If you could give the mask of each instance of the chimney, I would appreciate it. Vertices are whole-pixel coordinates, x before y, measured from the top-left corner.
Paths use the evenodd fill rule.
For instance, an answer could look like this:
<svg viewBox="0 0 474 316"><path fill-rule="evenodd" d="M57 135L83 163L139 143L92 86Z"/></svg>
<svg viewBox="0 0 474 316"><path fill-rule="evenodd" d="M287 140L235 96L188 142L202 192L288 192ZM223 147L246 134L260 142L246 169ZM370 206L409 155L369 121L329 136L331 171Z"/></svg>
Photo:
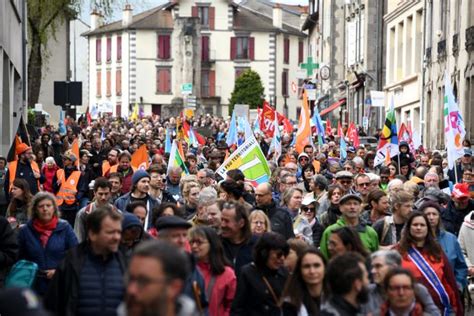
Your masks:
<svg viewBox="0 0 474 316"><path fill-rule="evenodd" d="M124 26L128 26L132 23L133 17L132 13L133 13L132 7L130 4L126 4L124 9L123 12L122 25Z"/></svg>
<svg viewBox="0 0 474 316"><path fill-rule="evenodd" d="M276 3L273 8L273 26L280 29L282 28L283 18L283 14L282 9L279 3Z"/></svg>
<svg viewBox="0 0 474 316"><path fill-rule="evenodd" d="M300 30L306 21L309 15L308 13L308 9L306 6L302 11L300 15Z"/></svg>
<svg viewBox="0 0 474 316"><path fill-rule="evenodd" d="M102 16L99 11L98 11L94 9L91 13L91 30L94 30L102 26Z"/></svg>

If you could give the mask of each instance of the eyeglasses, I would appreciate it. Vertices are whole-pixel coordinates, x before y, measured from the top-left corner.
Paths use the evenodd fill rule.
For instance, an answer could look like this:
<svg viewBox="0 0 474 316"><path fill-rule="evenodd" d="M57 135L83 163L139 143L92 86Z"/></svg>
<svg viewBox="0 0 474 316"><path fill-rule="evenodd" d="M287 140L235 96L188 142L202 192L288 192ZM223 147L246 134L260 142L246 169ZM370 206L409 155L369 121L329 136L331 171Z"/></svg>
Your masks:
<svg viewBox="0 0 474 316"><path fill-rule="evenodd" d="M223 209L232 209L236 207L236 204L233 202L227 202L223 204Z"/></svg>
<svg viewBox="0 0 474 316"><path fill-rule="evenodd" d="M282 184L291 185L295 185L298 183L296 182L287 182Z"/></svg>
<svg viewBox="0 0 474 316"><path fill-rule="evenodd" d="M348 185L352 184L352 181L350 180L344 180L346 181L343 180L338 182L340 182L340 183L344 185Z"/></svg>
<svg viewBox="0 0 474 316"><path fill-rule="evenodd" d="M315 208L313 207L303 207L300 209L304 212L315 212Z"/></svg>
<svg viewBox="0 0 474 316"><path fill-rule="evenodd" d="M125 274L124 277L124 283L128 285L132 283L136 283L137 287L141 289L142 289L150 285L150 284L157 283L157 284L164 283L166 282L166 278L162 278L154 279L143 276L138 276L136 277L128 275L130 274Z"/></svg>

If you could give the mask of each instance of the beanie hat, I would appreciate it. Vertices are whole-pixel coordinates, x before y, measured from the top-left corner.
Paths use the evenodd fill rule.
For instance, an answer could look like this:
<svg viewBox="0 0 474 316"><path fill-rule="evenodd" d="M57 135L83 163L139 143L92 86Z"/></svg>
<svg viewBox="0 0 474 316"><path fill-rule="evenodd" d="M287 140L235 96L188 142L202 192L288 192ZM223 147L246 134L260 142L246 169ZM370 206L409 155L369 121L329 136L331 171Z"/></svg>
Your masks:
<svg viewBox="0 0 474 316"><path fill-rule="evenodd" d="M19 155L20 155L28 150L29 150L32 148L25 143L21 143L17 145L16 146L16 154Z"/></svg>
<svg viewBox="0 0 474 316"><path fill-rule="evenodd" d="M124 212L123 215L122 225L122 229L123 231L129 228L134 227L138 227L142 228L142 225L138 217L134 214L126 212Z"/></svg>
<svg viewBox="0 0 474 316"><path fill-rule="evenodd" d="M142 170L138 170L136 171L135 171L132 177L132 186L135 186L142 178L147 177L150 179L150 176L146 171Z"/></svg>

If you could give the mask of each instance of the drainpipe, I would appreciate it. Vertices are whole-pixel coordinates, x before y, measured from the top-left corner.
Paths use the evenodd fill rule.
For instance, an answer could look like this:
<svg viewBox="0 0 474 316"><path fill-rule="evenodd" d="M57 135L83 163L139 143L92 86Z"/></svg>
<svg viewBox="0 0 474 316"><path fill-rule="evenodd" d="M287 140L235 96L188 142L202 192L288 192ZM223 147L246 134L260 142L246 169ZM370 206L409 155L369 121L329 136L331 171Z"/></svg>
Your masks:
<svg viewBox="0 0 474 316"><path fill-rule="evenodd" d="M426 41L427 33L426 35L427 27L426 21L427 9L427 5L428 1L424 0L423 15L423 32L422 55L422 65L421 69L422 73L422 85L421 89L420 108L420 114L419 131L422 145L425 146L424 141L424 135L423 131L424 125L424 114L425 108L424 104L425 100L425 90L424 92L425 84L425 77L426 61L427 63L426 56ZM431 21L431 16L430 19Z"/></svg>

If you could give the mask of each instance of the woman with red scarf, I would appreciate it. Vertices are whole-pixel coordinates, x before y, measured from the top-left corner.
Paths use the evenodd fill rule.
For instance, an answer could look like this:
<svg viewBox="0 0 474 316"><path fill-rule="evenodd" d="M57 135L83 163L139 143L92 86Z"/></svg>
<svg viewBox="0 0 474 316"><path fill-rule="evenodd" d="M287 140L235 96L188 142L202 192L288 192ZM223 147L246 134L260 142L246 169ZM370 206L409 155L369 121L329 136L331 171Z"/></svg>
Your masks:
<svg viewBox="0 0 474 316"><path fill-rule="evenodd" d="M67 250L77 245L77 239L72 228L67 221L60 219L58 209L53 195L47 192L39 192L34 197L32 201L30 210L31 220L20 229L18 237L20 249L19 258L34 262L38 265L38 270L34 287L38 294L43 295L46 293L49 282L52 278L57 267L65 256Z"/></svg>

